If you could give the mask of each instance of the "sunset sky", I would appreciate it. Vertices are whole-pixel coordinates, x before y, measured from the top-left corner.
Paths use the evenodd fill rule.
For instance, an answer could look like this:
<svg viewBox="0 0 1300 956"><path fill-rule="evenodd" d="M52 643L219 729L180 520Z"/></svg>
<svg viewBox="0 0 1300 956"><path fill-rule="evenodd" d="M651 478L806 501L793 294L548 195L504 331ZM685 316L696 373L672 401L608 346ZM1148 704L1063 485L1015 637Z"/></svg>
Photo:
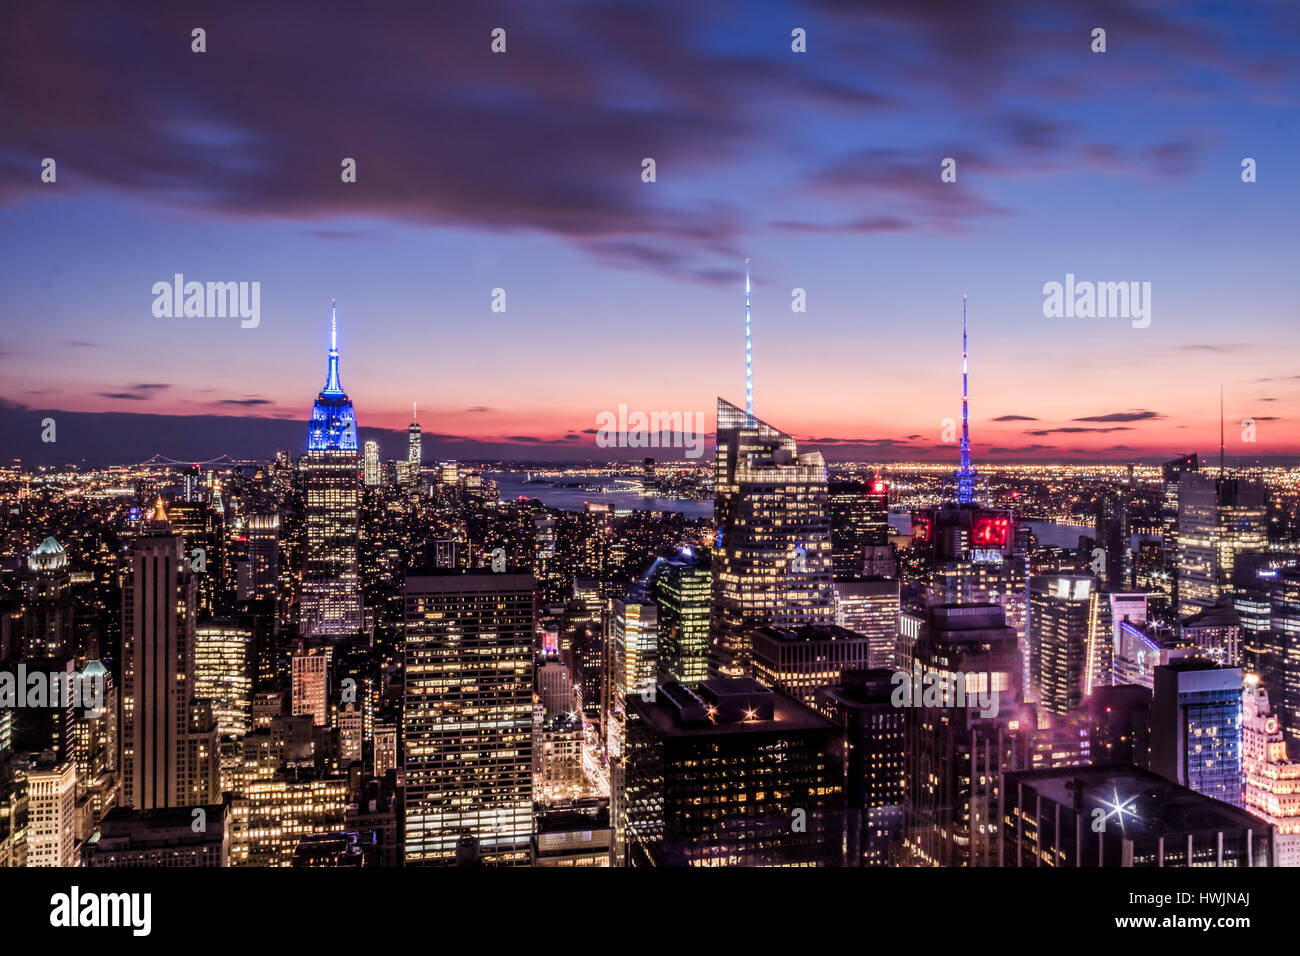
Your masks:
<svg viewBox="0 0 1300 956"><path fill-rule="evenodd" d="M752 256L755 413L834 457L946 458L941 421L959 416L961 294L969 294L972 430L978 459L1126 460L1217 449L1222 384L1230 456L1300 455L1300 247L1299 8L1295 3L963 2L482 2L465 11L402 3L402 14L326 0L319 17L260 2L223 2L8 6L0 16L0 435L8 455L54 455L39 439L44 417L60 421L58 456L268 454L284 435L300 435L326 373L330 298L338 300L342 378L363 429L404 429L418 401L428 456L590 457L597 414L619 408L704 413L711 430L716 395L744 404L744 258ZM151 286L179 272L188 280L261 282L261 325L244 329L237 318L155 318ZM1044 318L1044 283L1082 280L1151 282L1151 320ZM357 159L357 183L340 182L342 158ZM404 457L397 434L382 437L384 457ZM939 181L943 158L957 159L957 183ZM1092 28L1107 30L1107 53L1090 52ZM57 183L41 183L42 158L57 160ZM191 53L192 28L206 29L207 53ZM489 50L494 27L507 30L506 53ZM657 182L641 182L642 158L656 159ZM1258 182L1242 183L1242 158L1256 160ZM807 53L791 51L792 29L807 30ZM1256 420L1257 444L1241 442L1244 417ZM507 312L491 311L492 289L506 289ZM807 312L791 312L793 288L806 290Z"/></svg>

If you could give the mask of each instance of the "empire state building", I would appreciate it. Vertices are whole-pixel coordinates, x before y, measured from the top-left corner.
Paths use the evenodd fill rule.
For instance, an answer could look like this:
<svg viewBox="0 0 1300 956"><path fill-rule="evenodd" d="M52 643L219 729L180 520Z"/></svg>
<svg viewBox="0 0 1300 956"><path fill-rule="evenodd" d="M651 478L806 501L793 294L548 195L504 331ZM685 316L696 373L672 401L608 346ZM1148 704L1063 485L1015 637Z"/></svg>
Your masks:
<svg viewBox="0 0 1300 956"><path fill-rule="evenodd" d="M299 462L305 493L305 523L306 547L300 613L300 634L309 638L354 636L361 630L363 621L358 562L359 517L358 444L353 404L340 384L336 317L332 306L331 347L329 353L327 382L314 403L308 438L308 451Z"/></svg>

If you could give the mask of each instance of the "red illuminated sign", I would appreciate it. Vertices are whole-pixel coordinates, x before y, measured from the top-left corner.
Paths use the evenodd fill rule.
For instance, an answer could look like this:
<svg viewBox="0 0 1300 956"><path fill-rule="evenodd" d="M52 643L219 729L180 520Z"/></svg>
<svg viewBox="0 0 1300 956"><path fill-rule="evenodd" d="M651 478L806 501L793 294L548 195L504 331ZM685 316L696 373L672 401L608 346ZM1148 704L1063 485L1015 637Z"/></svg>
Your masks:
<svg viewBox="0 0 1300 956"><path fill-rule="evenodd" d="M932 520L929 516L921 515L914 515L912 521L912 533L914 540L925 542L930 542L932 535Z"/></svg>
<svg viewBox="0 0 1300 956"><path fill-rule="evenodd" d="M972 543L977 546L992 546L1001 547L1006 545L1009 533L1010 521L1006 516L996 517L979 517L974 523L972 530Z"/></svg>

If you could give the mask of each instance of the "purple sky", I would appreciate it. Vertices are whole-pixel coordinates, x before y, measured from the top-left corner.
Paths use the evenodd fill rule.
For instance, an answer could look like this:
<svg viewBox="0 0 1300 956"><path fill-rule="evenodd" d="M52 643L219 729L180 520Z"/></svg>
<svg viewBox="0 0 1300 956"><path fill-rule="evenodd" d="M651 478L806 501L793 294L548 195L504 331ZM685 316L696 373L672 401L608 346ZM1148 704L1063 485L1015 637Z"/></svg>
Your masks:
<svg viewBox="0 0 1300 956"><path fill-rule="evenodd" d="M12 6L0 15L0 286L5 294L0 361L0 433L15 456L266 454L282 443L301 451L311 402L324 381L330 297L338 298L343 379L364 430L386 428L384 456L401 456L399 435L418 401L429 456L592 457L596 415L619 408L704 412L711 431L715 395L743 403L743 257L752 255L756 413L835 457L953 458L943 420L959 416L960 294L970 294L972 424L977 458L1126 459L1216 449L1222 383L1230 456L1298 455L1297 294L1297 6L1291 3L987 2L611 3L313 4L310 12L225 0L187 4ZM1150 326L1119 318L1044 318L1043 285L1072 275L1087 281L1151 282ZM154 317L152 286L178 273L190 280L260 282L260 320ZM57 448L39 442L44 417L61 423ZM1092 28L1107 30L1107 53L1090 52ZM957 159L957 183L939 181L944 157ZM342 158L357 159L357 182L340 182ZM57 160L57 183L40 182L44 157ZM1258 162L1258 182L1241 182L1242 158ZM192 28L206 29L207 53L191 52ZM506 29L506 53L490 51L493 28ZM657 182L641 181L642 158L655 158ZM792 29L806 30L807 53L791 51ZM792 289L805 289L807 312L791 311ZM495 288L506 290L506 312L490 310Z"/></svg>

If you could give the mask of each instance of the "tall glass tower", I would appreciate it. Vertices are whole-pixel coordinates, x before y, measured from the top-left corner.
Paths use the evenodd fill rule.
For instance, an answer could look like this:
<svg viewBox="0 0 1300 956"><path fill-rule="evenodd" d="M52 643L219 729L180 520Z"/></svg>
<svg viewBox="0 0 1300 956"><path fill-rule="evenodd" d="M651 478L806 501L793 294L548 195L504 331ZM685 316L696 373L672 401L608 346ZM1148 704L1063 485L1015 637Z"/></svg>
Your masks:
<svg viewBox="0 0 1300 956"><path fill-rule="evenodd" d="M362 628L362 608L358 562L359 515L358 448L354 406L340 384L336 317L332 306L331 347L329 353L327 382L314 403L308 438L308 451L299 462L305 493L306 558L302 586L300 633L307 638L353 636Z"/></svg>
<svg viewBox="0 0 1300 956"><path fill-rule="evenodd" d="M749 632L761 625L788 626L834 622L834 599L826 464L820 452L799 453L794 439L746 412L718 398L715 485L716 548L713 572L709 675L729 677L750 676Z"/></svg>

